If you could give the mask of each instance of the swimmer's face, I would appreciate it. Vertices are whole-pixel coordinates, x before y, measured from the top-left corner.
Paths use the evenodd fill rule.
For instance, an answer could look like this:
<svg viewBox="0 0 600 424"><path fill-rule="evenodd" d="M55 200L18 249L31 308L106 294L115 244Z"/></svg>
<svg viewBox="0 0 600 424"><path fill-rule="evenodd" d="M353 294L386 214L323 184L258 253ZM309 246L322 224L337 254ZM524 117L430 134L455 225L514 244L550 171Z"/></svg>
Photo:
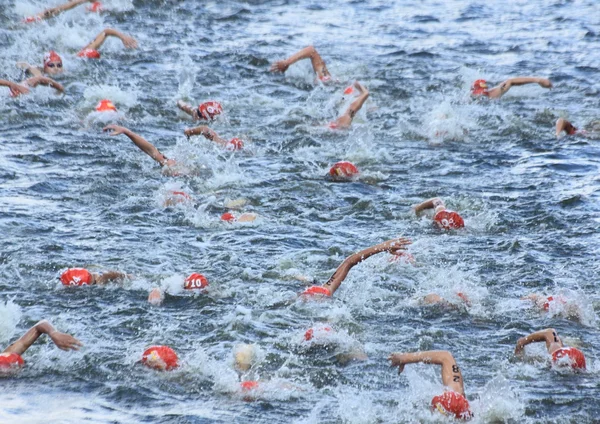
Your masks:
<svg viewBox="0 0 600 424"><path fill-rule="evenodd" d="M44 67L44 72L47 74L54 75L59 74L63 72L63 66L62 61L58 60L53 60L55 61L50 61L45 64Z"/></svg>

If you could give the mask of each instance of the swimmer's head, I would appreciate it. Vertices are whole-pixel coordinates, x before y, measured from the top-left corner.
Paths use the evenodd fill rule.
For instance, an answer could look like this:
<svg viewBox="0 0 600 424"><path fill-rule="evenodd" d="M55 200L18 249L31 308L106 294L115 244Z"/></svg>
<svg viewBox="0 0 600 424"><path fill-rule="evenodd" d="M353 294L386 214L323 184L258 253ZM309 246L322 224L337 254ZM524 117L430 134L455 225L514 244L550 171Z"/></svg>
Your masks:
<svg viewBox="0 0 600 424"><path fill-rule="evenodd" d="M431 402L431 408L433 411L437 411L447 416L452 416L458 419L469 420L473 417L473 414L470 410L469 404L466 398L462 395L453 391L447 391L442 394L434 397Z"/></svg>
<svg viewBox="0 0 600 424"><path fill-rule="evenodd" d="M231 222L229 223L235 222L236 218L235 217L232 213L228 212L227 212L223 214L222 214L220 218L222 221Z"/></svg>
<svg viewBox="0 0 600 424"><path fill-rule="evenodd" d="M248 391L257 389L259 386L259 385L258 381L245 381L240 383L240 386L243 391Z"/></svg>
<svg viewBox="0 0 600 424"><path fill-rule="evenodd" d="M327 325L322 325L324 326L316 326L309 329L305 332L304 337L305 340L308 341L312 340L314 337L319 338L320 338L333 331L331 327Z"/></svg>
<svg viewBox="0 0 600 424"><path fill-rule="evenodd" d="M301 296L306 297L324 297L322 296L330 297L331 293L329 289L325 287L321 286L312 286L304 290L301 294Z"/></svg>
<svg viewBox="0 0 600 424"><path fill-rule="evenodd" d="M356 166L350 162L344 161L340 161L332 166L329 171L329 174L334 181L347 181L351 180L357 176L359 172Z"/></svg>
<svg viewBox="0 0 600 424"><path fill-rule="evenodd" d="M63 72L63 65L61 57L54 51L52 50L44 55L43 64L43 69L45 73L55 75Z"/></svg>
<svg viewBox="0 0 600 424"><path fill-rule="evenodd" d="M78 53L78 57L86 58L91 59L100 59L100 54L98 50L92 49L83 49Z"/></svg>
<svg viewBox="0 0 600 424"><path fill-rule="evenodd" d="M471 88L471 94L475 96L477 96L484 95L487 91L488 86L486 80L483 79L479 79L474 82L472 87Z"/></svg>
<svg viewBox="0 0 600 424"><path fill-rule="evenodd" d="M189 290L206 288L209 284L207 278L201 274L197 273L193 273L187 277L184 282L184 289Z"/></svg>
<svg viewBox="0 0 600 424"><path fill-rule="evenodd" d="M464 221L462 217L457 213L452 211L443 210L435 214L434 218L434 222L441 228L447 230L462 228L464 227Z"/></svg>
<svg viewBox="0 0 600 424"><path fill-rule="evenodd" d="M242 150L243 148L243 142L241 139L237 138L233 138L225 145L226 150L231 151Z"/></svg>
<svg viewBox="0 0 600 424"><path fill-rule="evenodd" d="M25 362L19 354L15 353L0 353L0 376L9 376L15 373L24 366Z"/></svg>
<svg viewBox="0 0 600 424"><path fill-rule="evenodd" d="M99 13L103 11L103 8L101 2L97 1L96 1L86 8L88 12Z"/></svg>
<svg viewBox="0 0 600 424"><path fill-rule="evenodd" d="M117 112L117 108L116 107L111 101L107 99L102 99L98 104L95 109L98 112Z"/></svg>
<svg viewBox="0 0 600 424"><path fill-rule="evenodd" d="M583 352L576 348L572 347L564 347L557 350L552 353L552 362L558 366L569 366L576 370L586 370L586 360Z"/></svg>
<svg viewBox="0 0 600 424"><path fill-rule="evenodd" d="M257 354L256 346L251 344L237 344L234 349L234 365L237 370L241 372L247 372L254 364L256 362Z"/></svg>
<svg viewBox="0 0 600 424"><path fill-rule="evenodd" d="M216 116L220 115L223 111L222 106L218 102L214 101L210 101L202 103L198 107L197 112L199 118L207 120L214 120Z"/></svg>
<svg viewBox="0 0 600 424"><path fill-rule="evenodd" d="M167 346L152 346L145 351L142 356L142 363L151 368L164 371L165 370L171 370L177 368L179 365L177 355L174 350Z"/></svg>
<svg viewBox="0 0 600 424"><path fill-rule="evenodd" d="M191 201L192 199L190 195L183 191L170 191L164 201L164 207L174 206L178 204L183 204Z"/></svg>
<svg viewBox="0 0 600 424"><path fill-rule="evenodd" d="M66 286L76 286L89 285L93 284L93 277L91 273L87 270L82 268L70 268L65 271L61 274L60 279L61 283Z"/></svg>

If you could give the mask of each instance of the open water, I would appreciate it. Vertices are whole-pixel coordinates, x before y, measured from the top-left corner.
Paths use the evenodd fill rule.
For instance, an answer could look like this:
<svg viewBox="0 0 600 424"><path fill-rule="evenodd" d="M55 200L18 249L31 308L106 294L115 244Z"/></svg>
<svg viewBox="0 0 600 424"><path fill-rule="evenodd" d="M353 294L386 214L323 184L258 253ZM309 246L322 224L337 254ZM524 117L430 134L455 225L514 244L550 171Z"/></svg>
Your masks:
<svg viewBox="0 0 600 424"><path fill-rule="evenodd" d="M42 317L86 344L78 353L64 353L43 338L24 355L27 365L18 376L0 381L0 421L4 423L158 422L357 423L445 422L445 418L429 412L429 399L443 390L438 367L413 364L399 377L386 360L390 352L423 349L450 349L463 369L466 393L479 422L546 423L592 423L600 421L600 339L598 326L600 147L597 141L580 138L555 140L554 121L563 115L582 127L600 117L600 6L596 0L296 1L104 1L108 14L88 14L83 6L39 25L20 25L21 18L57 4L53 1L0 1L0 77L17 81L23 77L15 62L41 63L43 53L53 48L64 58L66 95L56 96L51 89L38 88L16 100L0 89L0 345L6 346ZM293 277L299 274L324 282L347 254L400 235L410 237L417 265L390 262L384 253L355 267L332 300L306 303L296 298L306 285ZM581 374L552 370L542 345L528 347L528 361L515 361L512 354L518 336L547 327L555 327L568 344L580 346L587 356L588 372ZM182 130L193 123L175 107L176 100L221 102L227 116L210 125L222 136L244 138L247 150L231 154L201 138L185 139ZM169 178L125 137L108 137L100 128L117 118L170 156L197 169L196 175ZM261 362L253 372L263 387L255 402L244 401L232 363L232 348L240 342L259 345ZM468 86L479 77L497 84L510 76L547 76L555 85L550 91L534 85L514 88L499 101L471 102ZM57 279L61 269L79 266L96 271L116 269L136 275L132 282L104 287L63 288ZM292 66L284 76L268 73L269 64L311 44L316 45L337 82L327 86L316 84L308 61ZM430 216L414 217L410 205L437 195L466 218L466 229L445 234L432 227ZM372 94L348 132L334 132L323 126L349 105L342 89L357 78ZM126 51L116 39L106 41L99 61L80 61L75 54L107 25L134 36L141 47ZM169 344L179 353L183 365L175 372L157 373L138 364L143 350L153 344ZM560 306L544 313L518 298L531 293L561 294L578 308L575 316ZM243 211L260 215L256 223L230 225L219 220L229 199L247 198ZM333 183L324 178L330 166L341 159L355 162L362 176L354 183ZM457 291L469 293L472 307L443 308L420 305L426 293L436 292L458 305ZM191 272L203 272L211 283L207 293L192 295L181 290L182 279ZM304 330L317 323L329 323L337 332L327 344L304 342ZM194 202L165 208L163 202L170 189L190 192ZM335 356L359 347L369 356L366 361L340 365ZM168 294L162 307L151 307L145 299L153 286L163 286ZM120 111L118 117L93 112L101 98L110 98Z"/></svg>

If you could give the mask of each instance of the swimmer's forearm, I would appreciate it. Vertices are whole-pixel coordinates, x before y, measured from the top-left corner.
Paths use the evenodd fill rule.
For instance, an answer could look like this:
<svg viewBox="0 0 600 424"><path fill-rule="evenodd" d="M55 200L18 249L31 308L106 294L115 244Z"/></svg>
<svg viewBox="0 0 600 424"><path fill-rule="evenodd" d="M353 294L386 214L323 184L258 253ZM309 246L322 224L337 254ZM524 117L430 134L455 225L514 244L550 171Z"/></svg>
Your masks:
<svg viewBox="0 0 600 424"><path fill-rule="evenodd" d="M90 0L72 0L64 4L46 10L42 13L41 17L46 18L53 17L63 12L71 9L84 3Z"/></svg>
<svg viewBox="0 0 600 424"><path fill-rule="evenodd" d="M193 110L192 106L182 102L183 101L178 101L177 104L178 108L186 113L190 115L193 115Z"/></svg>
<svg viewBox="0 0 600 424"><path fill-rule="evenodd" d="M434 202L439 199L437 198L434 198L427 200L419 204L414 207L415 213L419 213L426 209L433 209L434 207Z"/></svg>
<svg viewBox="0 0 600 424"><path fill-rule="evenodd" d="M541 330L528 335L524 337L519 338L516 345L515 353L520 353L526 345L537 342L544 342L548 345L553 342L561 343L555 330L550 328L550 329Z"/></svg>
<svg viewBox="0 0 600 424"><path fill-rule="evenodd" d="M210 140L223 145L227 144L227 141L223 139L213 130L206 126L201 126L187 130L186 131L186 135L201 135Z"/></svg>
<svg viewBox="0 0 600 424"><path fill-rule="evenodd" d="M355 114L361 109L364 103L367 99L369 96L369 92L365 89L361 95L350 105L346 113L350 115L351 118L354 118Z"/></svg>
<svg viewBox="0 0 600 424"><path fill-rule="evenodd" d="M49 86L55 89L60 92L64 92L64 88L62 85L50 78L42 76L37 76L31 78L27 80L28 85L32 87L35 87L40 84L42 85Z"/></svg>
<svg viewBox="0 0 600 424"><path fill-rule="evenodd" d="M313 46L309 46L305 48L294 54L285 60L285 61L288 66L295 63L300 60L311 58L314 54L318 54Z"/></svg>
<svg viewBox="0 0 600 424"><path fill-rule="evenodd" d="M434 364L439 365L443 365L449 361L449 360L453 361L452 355L447 351L419 351L421 352L405 353L395 353L391 356L396 356L396 360L400 363L404 364L419 363Z"/></svg>
<svg viewBox="0 0 600 424"><path fill-rule="evenodd" d="M120 280L127 278L127 274L121 272L115 271L108 271L96 277L95 280L96 284L105 284L111 281Z"/></svg>
<svg viewBox="0 0 600 424"><path fill-rule="evenodd" d="M545 81L545 79L537 77L517 77L515 78L511 78L506 81L507 82L512 86L518 86L533 83L538 83Z"/></svg>
<svg viewBox="0 0 600 424"><path fill-rule="evenodd" d="M42 320L36 324L31 328L19 339L3 351L6 353L16 353L21 355L39 338L41 334L49 334L56 330L54 328L48 321Z"/></svg>

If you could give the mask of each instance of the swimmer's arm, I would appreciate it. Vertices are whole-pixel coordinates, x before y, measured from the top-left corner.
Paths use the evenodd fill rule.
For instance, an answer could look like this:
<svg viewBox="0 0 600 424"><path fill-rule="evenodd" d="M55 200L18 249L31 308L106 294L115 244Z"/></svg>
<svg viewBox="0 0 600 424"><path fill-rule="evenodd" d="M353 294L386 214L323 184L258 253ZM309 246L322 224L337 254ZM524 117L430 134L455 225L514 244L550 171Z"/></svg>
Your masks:
<svg viewBox="0 0 600 424"><path fill-rule="evenodd" d="M94 50L98 50L102 45L105 41L108 36L114 36L119 38L123 43L126 48L137 48L138 46L137 41L132 37L126 35L116 30L111 28L107 28L98 34L96 38L90 43L81 50L91 49Z"/></svg>
<svg viewBox="0 0 600 424"><path fill-rule="evenodd" d="M82 343L73 337L67 334L58 332L48 321L42 320L35 325L30 329L19 339L4 350L4 353L16 353L21 355L43 334L48 334L57 347L58 347L62 350L78 350Z"/></svg>
<svg viewBox="0 0 600 424"><path fill-rule="evenodd" d="M198 119L198 113L196 108L195 110L192 106L185 103L183 101L179 100L177 103L178 108L184 112L190 115L196 119Z"/></svg>
<svg viewBox="0 0 600 424"><path fill-rule="evenodd" d="M29 64L30 63L24 62L19 62L15 65L27 73L34 77L39 76L43 76L42 70L41 72L39 68L38 68Z"/></svg>
<svg viewBox="0 0 600 424"><path fill-rule="evenodd" d="M434 364L442 366L442 381L444 385L461 394L464 395L464 384L462 374L452 354L447 351L423 351L411 353L394 353L388 358L391 362L392 366L399 367L399 372L402 372L406 364L417 363Z"/></svg>
<svg viewBox="0 0 600 424"><path fill-rule="evenodd" d="M342 117L338 118L338 121L344 117L347 117L346 121L349 118L348 126L352 121L356 114L362 107L365 102L369 96L369 91L357 81L354 84L361 94L357 99L353 101L346 111Z"/></svg>
<svg viewBox="0 0 600 424"><path fill-rule="evenodd" d="M59 92L64 94L64 87L59 83L50 78L43 76L36 76L26 80L27 84L31 87L35 87L38 85L50 86Z"/></svg>
<svg viewBox="0 0 600 424"><path fill-rule="evenodd" d="M519 77L515 78L512 78L505 81L498 86L493 88L488 91L489 98L498 98L505 94L512 86L518 86L532 83L536 83L545 88L551 88L552 86L550 80L544 78L532 77Z"/></svg>
<svg viewBox="0 0 600 424"><path fill-rule="evenodd" d="M0 79L0 86L3 86L8 87L13 95L26 94L27 94L31 91L28 88L22 85L15 83L11 81Z"/></svg>
<svg viewBox="0 0 600 424"><path fill-rule="evenodd" d="M89 1L94 1L92 0L72 0L64 4L46 10L39 15L38 16L42 19L47 19L56 16L61 13L69 10Z"/></svg>
<svg viewBox="0 0 600 424"><path fill-rule="evenodd" d="M427 209L432 209L437 207L441 205L443 207L444 203L440 198L436 197L436 198L429 199L425 201L420 204L414 206L413 208L416 214L418 214L424 210Z"/></svg>
<svg viewBox="0 0 600 424"><path fill-rule="evenodd" d="M301 60L310 58L313 69L319 78L330 75L325 65L325 63L317 51L313 46L308 46L288 58L284 60L273 63L270 69L271 72L285 72L289 66Z"/></svg>
<svg viewBox="0 0 600 424"><path fill-rule="evenodd" d="M115 125L108 125L102 131L112 131L111 136L115 136L121 134L123 134L130 138L136 146L156 161L162 166L167 163L167 159L156 147L146 140L137 134L128 129L127 128Z"/></svg>
<svg viewBox="0 0 600 424"><path fill-rule="evenodd" d="M405 238L399 238L390 240L360 251L346 258L330 278L323 286L329 289L332 296L347 276L351 268L371 256L386 251L394 253L400 250L405 250L407 245L408 245L412 242Z"/></svg>
<svg viewBox="0 0 600 424"><path fill-rule="evenodd" d="M559 138L562 132L565 131L567 135L571 135L575 133L578 129L572 125L572 123L563 118L559 118L556 122L556 137Z"/></svg>
<svg viewBox="0 0 600 424"><path fill-rule="evenodd" d="M201 135L210 140L223 145L227 145L227 141L223 139L213 130L206 126L198 126L200 127L190 128L185 130L184 133L188 138L194 135Z"/></svg>
<svg viewBox="0 0 600 424"><path fill-rule="evenodd" d="M122 280L128 277L128 275L124 273L115 271L109 271L102 274L93 274L94 278L94 283L101 285L110 282L118 280Z"/></svg>
<svg viewBox="0 0 600 424"><path fill-rule="evenodd" d="M523 350L526 345L537 342L545 342L548 349L552 343L558 343L562 348L562 342L555 329L551 328L547 329L532 333L527 336L519 338L516 345L515 351L515 355L519 355L523 353Z"/></svg>

